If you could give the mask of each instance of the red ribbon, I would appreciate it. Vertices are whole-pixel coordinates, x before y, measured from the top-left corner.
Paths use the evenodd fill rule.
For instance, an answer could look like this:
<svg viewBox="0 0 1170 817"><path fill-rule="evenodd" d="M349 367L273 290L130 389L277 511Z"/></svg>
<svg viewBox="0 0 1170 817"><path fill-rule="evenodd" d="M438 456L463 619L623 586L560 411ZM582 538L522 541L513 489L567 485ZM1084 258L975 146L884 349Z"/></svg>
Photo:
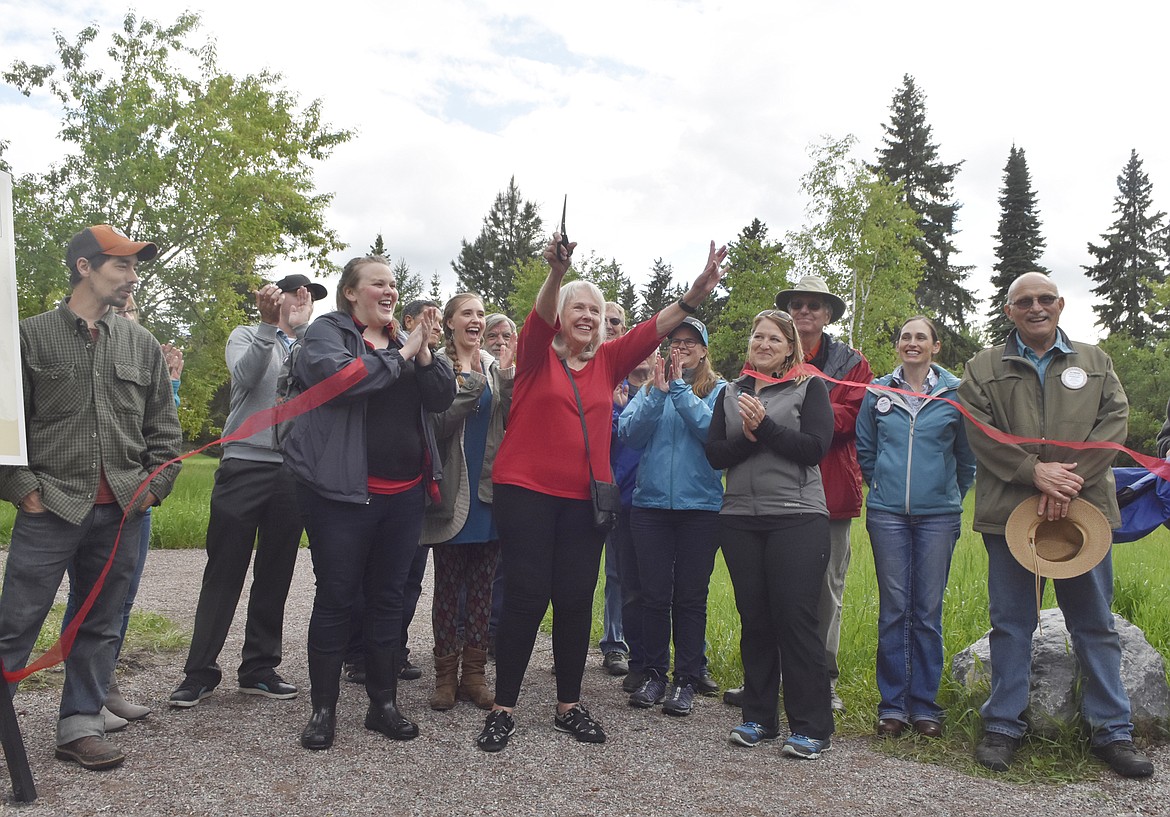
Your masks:
<svg viewBox="0 0 1170 817"><path fill-rule="evenodd" d="M171 465L198 454L215 445L243 439L314 409L346 391L366 376L367 370L362 358L356 358L341 370L287 402L257 412L250 416L232 433L166 462L159 466L140 484L122 517L117 536L109 557L90 592L67 627L63 630L58 640L37 660L21 669L13 671L3 670L3 677L9 683L18 683L34 673L63 662L70 652L78 631L94 604L115 558L129 509L136 508L141 495L146 492L155 476Z"/></svg>
<svg viewBox="0 0 1170 817"><path fill-rule="evenodd" d="M995 441L1008 445L1050 445L1076 450L1106 449L1126 453L1144 468L1162 478L1170 481L1170 462L1131 450L1120 444L1112 441L1069 441L1023 437L1010 434L980 422L964 407L956 401L937 395L926 395L894 387L840 380L829 376L810 364L801 363L794 366L782 377L777 379L745 367L741 373L769 383L780 383L802 376L814 376L839 385L872 389L944 402L953 406L980 431Z"/></svg>

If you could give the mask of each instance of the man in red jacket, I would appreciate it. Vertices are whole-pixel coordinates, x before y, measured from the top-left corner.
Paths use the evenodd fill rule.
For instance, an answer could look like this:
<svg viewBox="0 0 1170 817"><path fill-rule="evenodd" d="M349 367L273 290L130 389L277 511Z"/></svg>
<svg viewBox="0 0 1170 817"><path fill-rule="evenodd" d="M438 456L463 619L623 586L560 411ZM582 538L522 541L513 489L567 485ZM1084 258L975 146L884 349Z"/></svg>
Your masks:
<svg viewBox="0 0 1170 817"><path fill-rule="evenodd" d="M820 465L830 518L831 551L819 612L821 634L826 645L826 664L833 689L832 704L835 710L844 711L844 705L836 691L839 670L837 659L840 637L842 602L846 575L850 560L850 528L852 519L859 516L862 503L862 476L858 462L855 439L856 421L865 392L865 385L845 386L828 382L834 416L834 434L831 446ZM776 307L791 314L801 342L805 360L831 378L867 385L874 379L869 363L861 352L831 338L824 330L828 324L838 321L846 311L844 300L830 293L824 279L807 274L793 288L777 293Z"/></svg>

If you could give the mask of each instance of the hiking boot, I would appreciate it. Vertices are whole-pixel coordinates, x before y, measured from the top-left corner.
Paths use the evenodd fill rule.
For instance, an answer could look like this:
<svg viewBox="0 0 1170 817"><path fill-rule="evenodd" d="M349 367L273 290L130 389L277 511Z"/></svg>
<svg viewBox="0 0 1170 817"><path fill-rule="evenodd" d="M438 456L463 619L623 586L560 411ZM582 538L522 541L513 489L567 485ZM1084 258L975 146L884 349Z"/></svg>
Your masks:
<svg viewBox="0 0 1170 817"><path fill-rule="evenodd" d="M687 716L692 712L695 693L695 687L689 683L676 683L672 685L663 705L663 713L678 716Z"/></svg>
<svg viewBox="0 0 1170 817"><path fill-rule="evenodd" d="M777 739L779 735L778 731L770 729L757 722L748 721L730 730L730 743L749 748L753 748L764 741L772 741Z"/></svg>
<svg viewBox="0 0 1170 817"><path fill-rule="evenodd" d="M1143 754L1137 750L1132 741L1128 740L1119 740L1100 746L1091 747L1091 753L1096 757L1106 762L1114 772L1123 777L1138 778L1152 776L1154 769L1152 762Z"/></svg>
<svg viewBox="0 0 1170 817"><path fill-rule="evenodd" d="M114 768L122 764L125 759L124 753L114 744L103 737L92 735L87 735L56 747L55 754L57 759L72 761L89 770L104 770Z"/></svg>
<svg viewBox="0 0 1170 817"><path fill-rule="evenodd" d="M417 680L421 678L422 674L422 669L411 662L408 658L404 658L399 671L399 680Z"/></svg>
<svg viewBox="0 0 1170 817"><path fill-rule="evenodd" d="M718 695L720 691L720 687L718 683L710 674L707 667L703 666L698 678L694 680L694 684L696 693L706 696L714 696Z"/></svg>
<svg viewBox="0 0 1170 817"><path fill-rule="evenodd" d="M606 735L602 727L590 714L583 704L578 703L564 713L557 711L554 720L554 728L558 731L573 734L580 743L605 743Z"/></svg>
<svg viewBox="0 0 1170 817"><path fill-rule="evenodd" d="M831 738L820 740L793 733L782 747L782 752L786 755L800 759L816 759L831 748Z"/></svg>
<svg viewBox="0 0 1170 817"><path fill-rule="evenodd" d="M637 691L646 679L645 673L640 671L632 671L624 677L622 683L622 688L624 692L631 694Z"/></svg>
<svg viewBox="0 0 1170 817"><path fill-rule="evenodd" d="M983 766L994 771L1007 771L1019 746L1020 740L1007 734L996 732L986 732L975 751L975 759Z"/></svg>
<svg viewBox="0 0 1170 817"><path fill-rule="evenodd" d="M187 677L171 694L168 700L169 706L180 708L187 708L194 707L203 699L211 695L215 686L207 686L196 680Z"/></svg>
<svg viewBox="0 0 1170 817"><path fill-rule="evenodd" d="M239 685L239 691L244 694L259 695L278 700L288 700L296 698L298 694L298 688L284 681L277 673L273 671L261 680L247 681L241 681Z"/></svg>
<svg viewBox="0 0 1170 817"><path fill-rule="evenodd" d="M628 702L630 706L641 708L649 708L662 703L666 696L666 680L654 670L648 671L642 684L636 691L629 696Z"/></svg>
<svg viewBox="0 0 1170 817"><path fill-rule="evenodd" d="M611 651L606 653L603 659L603 666L610 675L617 676L624 676L629 673L628 656L620 651Z"/></svg>

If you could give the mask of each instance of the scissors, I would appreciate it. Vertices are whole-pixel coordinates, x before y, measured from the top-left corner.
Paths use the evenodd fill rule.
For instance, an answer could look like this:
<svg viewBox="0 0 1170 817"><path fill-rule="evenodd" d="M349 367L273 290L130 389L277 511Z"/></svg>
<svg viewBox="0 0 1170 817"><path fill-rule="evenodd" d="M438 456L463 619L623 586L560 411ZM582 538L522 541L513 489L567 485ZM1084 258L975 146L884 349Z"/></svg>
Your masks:
<svg viewBox="0 0 1170 817"><path fill-rule="evenodd" d="M565 252L565 261L571 257L571 251L567 237L565 222L565 218L567 210L567 193L564 199L560 229L561 240L560 238L559 246L564 248Z"/></svg>

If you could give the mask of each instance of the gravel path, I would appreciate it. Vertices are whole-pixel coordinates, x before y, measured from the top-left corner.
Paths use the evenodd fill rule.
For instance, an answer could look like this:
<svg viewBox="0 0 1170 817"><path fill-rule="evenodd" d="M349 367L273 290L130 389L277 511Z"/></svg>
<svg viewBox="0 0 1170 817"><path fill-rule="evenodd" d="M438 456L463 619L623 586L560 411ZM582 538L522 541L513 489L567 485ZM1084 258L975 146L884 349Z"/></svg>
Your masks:
<svg viewBox="0 0 1170 817"><path fill-rule="evenodd" d="M692 716L678 719L627 707L617 681L600 669L599 657L592 654L585 678L585 699L609 732L607 745L585 746L550 728L554 697L549 640L539 638L517 712L518 730L507 750L495 756L478 751L473 744L484 714L467 702L446 713L431 712L426 703L431 687L429 574L411 640L424 672L423 680L401 683L400 704L421 726L420 738L400 744L363 729L364 689L343 683L336 743L331 751L311 753L300 748L297 737L310 711L304 644L314 585L308 552L302 551L288 605L284 675L303 689L298 700L279 702L236 693L233 674L240 647L244 601L221 660L228 676L218 691L191 710L170 710L164 701L180 679L182 655L151 659L127 673L121 684L128 698L154 706L154 714L113 737L129 755L121 769L97 774L53 759L53 732L59 693L53 690L23 691L15 701L40 798L31 806L14 805L6 772L0 813L28 815L494 815L757 815L830 813L840 815L983 815L987 814L1170 815L1170 746L1151 752L1160 770L1152 780L1130 781L1107 775L1099 782L1070 785L1017 785L970 777L939 767L894 759L872 749L870 738L840 738L822 761L804 762L783 758L777 744L751 750L729 746L726 735L739 713L714 699L700 699ZM191 627L204 559L203 551L151 551L137 604Z"/></svg>

